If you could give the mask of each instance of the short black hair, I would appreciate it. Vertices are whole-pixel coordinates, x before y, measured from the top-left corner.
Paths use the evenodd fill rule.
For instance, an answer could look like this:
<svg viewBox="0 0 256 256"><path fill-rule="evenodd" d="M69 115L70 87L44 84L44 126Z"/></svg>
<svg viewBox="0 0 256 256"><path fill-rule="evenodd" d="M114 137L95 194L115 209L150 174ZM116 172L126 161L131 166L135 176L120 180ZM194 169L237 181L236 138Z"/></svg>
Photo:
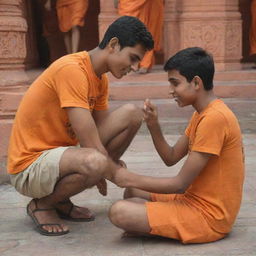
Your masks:
<svg viewBox="0 0 256 256"><path fill-rule="evenodd" d="M146 50L150 50L153 49L154 45L154 41L151 34L147 29L145 25L137 18L132 16L122 16L113 22L108 28L104 36L103 40L99 43L99 48L104 49L107 45L111 39L115 37L118 38L121 49L125 47L133 47L138 44L141 44Z"/></svg>
<svg viewBox="0 0 256 256"><path fill-rule="evenodd" d="M212 55L207 52L203 49L199 47L190 47L192 48L187 48L180 51L173 56L168 60L164 66L165 71L177 70L182 76L186 77L187 81L190 83L195 76L199 76L203 83L205 90L209 90L213 89L213 79L215 70L214 63Z"/></svg>

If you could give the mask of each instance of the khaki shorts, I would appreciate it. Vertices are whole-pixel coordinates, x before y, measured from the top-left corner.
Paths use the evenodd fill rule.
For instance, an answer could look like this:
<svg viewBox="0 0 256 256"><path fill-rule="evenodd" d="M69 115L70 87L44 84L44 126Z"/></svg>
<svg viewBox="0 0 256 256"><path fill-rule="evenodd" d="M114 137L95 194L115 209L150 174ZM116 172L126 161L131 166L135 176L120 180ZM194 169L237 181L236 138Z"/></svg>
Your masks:
<svg viewBox="0 0 256 256"><path fill-rule="evenodd" d="M15 188L18 192L26 196L34 198L41 198L48 195L52 193L54 189L56 183L59 178L59 164L61 157L65 150L70 147L59 147L54 149L44 151L37 160L36 160L28 167L23 171L19 173L10 176L11 183Z"/></svg>

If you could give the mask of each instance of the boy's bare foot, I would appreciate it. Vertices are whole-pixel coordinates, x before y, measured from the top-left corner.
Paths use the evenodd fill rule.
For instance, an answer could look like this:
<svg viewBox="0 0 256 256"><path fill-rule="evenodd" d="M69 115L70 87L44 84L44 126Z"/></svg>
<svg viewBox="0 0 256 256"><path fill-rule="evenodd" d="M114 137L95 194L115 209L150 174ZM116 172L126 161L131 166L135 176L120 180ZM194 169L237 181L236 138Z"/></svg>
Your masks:
<svg viewBox="0 0 256 256"><path fill-rule="evenodd" d="M30 201L30 202L27 206L27 212L34 222L36 226L36 230L40 233L44 235L52 236L56 236L63 235L69 232L68 226L62 223L57 214L55 209L44 203L43 205L38 199L34 199Z"/></svg>

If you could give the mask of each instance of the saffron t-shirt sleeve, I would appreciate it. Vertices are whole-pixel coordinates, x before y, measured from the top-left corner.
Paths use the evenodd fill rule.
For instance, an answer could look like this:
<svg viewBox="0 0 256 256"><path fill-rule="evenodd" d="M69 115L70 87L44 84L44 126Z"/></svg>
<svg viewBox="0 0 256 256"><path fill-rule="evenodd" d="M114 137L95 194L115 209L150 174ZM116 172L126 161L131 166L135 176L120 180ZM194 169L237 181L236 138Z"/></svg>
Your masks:
<svg viewBox="0 0 256 256"><path fill-rule="evenodd" d="M223 146L226 135L227 137L228 130L225 118L220 113L216 112L208 116L207 115L203 118L201 120L198 125L196 130L194 142L191 150L194 151L208 153L213 154L219 156Z"/></svg>
<svg viewBox="0 0 256 256"><path fill-rule="evenodd" d="M85 74L79 66L75 64L71 64L63 67L57 71L54 77L54 86L59 99L61 108L68 107L79 107L89 109L89 102L88 97L89 87L89 83L87 78Z"/></svg>

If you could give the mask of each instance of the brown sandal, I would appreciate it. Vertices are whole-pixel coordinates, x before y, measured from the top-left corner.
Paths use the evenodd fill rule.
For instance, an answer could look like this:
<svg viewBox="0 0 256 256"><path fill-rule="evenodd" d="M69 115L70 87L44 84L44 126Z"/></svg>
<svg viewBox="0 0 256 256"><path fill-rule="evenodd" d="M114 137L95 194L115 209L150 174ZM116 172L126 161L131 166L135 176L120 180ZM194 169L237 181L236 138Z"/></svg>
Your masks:
<svg viewBox="0 0 256 256"><path fill-rule="evenodd" d="M77 218L71 217L71 213L74 207L82 208L78 206L75 206L71 201L67 200L65 201L60 202L57 204L71 204L70 208L67 213L63 212L63 211L56 208L56 210L60 218L70 221L77 222L89 222L95 220L95 217L93 216L86 218Z"/></svg>
<svg viewBox="0 0 256 256"><path fill-rule="evenodd" d="M39 199L32 199L28 205L27 206L27 214L31 217L33 221L36 226L36 232L37 230L40 234L48 236L60 236L69 233L69 230L65 231L57 232L50 232L44 229L43 226L47 226L45 225L52 226L57 226L61 227L62 226L58 223L48 223L40 224L35 215L34 214L35 212L44 211L48 211L55 210L54 208L42 209L38 208L37 204L38 200ZM32 201L35 203L35 208L34 210L30 210L29 207Z"/></svg>

